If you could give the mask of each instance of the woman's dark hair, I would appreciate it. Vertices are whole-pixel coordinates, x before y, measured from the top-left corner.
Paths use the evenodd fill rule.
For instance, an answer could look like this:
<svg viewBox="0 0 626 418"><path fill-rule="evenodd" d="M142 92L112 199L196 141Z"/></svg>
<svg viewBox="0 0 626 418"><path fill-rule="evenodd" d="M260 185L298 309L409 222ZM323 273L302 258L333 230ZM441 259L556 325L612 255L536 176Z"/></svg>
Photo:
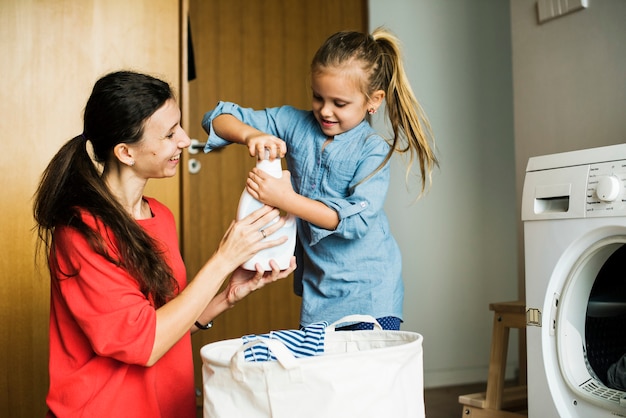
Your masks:
<svg viewBox="0 0 626 418"><path fill-rule="evenodd" d="M43 173L34 199L34 217L37 223L36 229L40 240L38 248L43 244L51 271L59 271L54 234L55 228L61 226L72 227L86 238L93 250L115 265L124 268L137 280L144 295L157 307L162 306L175 294L177 283L161 252L155 242L118 202L111 193L101 177L101 171L93 160L103 165L112 157L114 147L120 143L135 143L141 140L146 120L168 100L175 98L168 83L148 75L127 71L109 73L97 81L85 107L83 133L67 142L55 155ZM119 254L111 254L101 233L86 225L80 211L86 211L113 233ZM78 267L73 267L74 271L60 272L67 278L78 275ZM88 150L87 143L91 144L93 159Z"/></svg>

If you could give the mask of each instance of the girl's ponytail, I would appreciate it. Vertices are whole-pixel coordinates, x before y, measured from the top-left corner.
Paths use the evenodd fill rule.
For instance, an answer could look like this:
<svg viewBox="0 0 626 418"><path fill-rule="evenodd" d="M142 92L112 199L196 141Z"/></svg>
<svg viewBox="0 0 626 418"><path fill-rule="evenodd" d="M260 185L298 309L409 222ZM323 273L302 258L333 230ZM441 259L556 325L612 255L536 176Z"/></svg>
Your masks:
<svg viewBox="0 0 626 418"><path fill-rule="evenodd" d="M429 122L422 108L414 94L404 70L399 39L383 28L377 28L371 35L381 49L379 68L377 72L373 75L373 79L381 79L376 84L385 88L386 100L386 111L393 131L392 149L400 153L409 153L409 160L407 170L407 176L416 157L419 163L421 178L421 189L423 193L432 180L431 173L438 162L433 149L433 136Z"/></svg>

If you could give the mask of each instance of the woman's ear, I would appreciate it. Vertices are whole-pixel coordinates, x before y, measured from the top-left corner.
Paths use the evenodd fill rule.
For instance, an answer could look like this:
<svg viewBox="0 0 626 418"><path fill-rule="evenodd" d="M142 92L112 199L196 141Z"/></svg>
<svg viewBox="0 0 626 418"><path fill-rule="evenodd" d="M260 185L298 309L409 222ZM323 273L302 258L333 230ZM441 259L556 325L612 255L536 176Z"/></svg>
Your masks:
<svg viewBox="0 0 626 418"><path fill-rule="evenodd" d="M115 156L121 163L132 167L136 163L132 155L132 152L128 145L124 143L119 143L114 147L113 151Z"/></svg>

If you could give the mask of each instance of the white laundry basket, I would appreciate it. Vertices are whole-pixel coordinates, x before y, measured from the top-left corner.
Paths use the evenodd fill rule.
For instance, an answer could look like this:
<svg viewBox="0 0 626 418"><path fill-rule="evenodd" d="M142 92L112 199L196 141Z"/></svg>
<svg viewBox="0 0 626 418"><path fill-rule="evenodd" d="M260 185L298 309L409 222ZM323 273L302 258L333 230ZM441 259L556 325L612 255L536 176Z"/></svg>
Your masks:
<svg viewBox="0 0 626 418"><path fill-rule="evenodd" d="M387 417L402 418L424 418L422 336L415 332L382 330L373 317L349 316L326 328L323 355L296 358L289 349L277 339L263 339L245 344L241 338L208 344L201 349L203 381L204 418L268 418L348 417L373 418ZM266 344L278 361L249 362L244 359L244 351L256 344ZM375 329L370 331L335 331L335 325L351 321L375 322Z"/></svg>

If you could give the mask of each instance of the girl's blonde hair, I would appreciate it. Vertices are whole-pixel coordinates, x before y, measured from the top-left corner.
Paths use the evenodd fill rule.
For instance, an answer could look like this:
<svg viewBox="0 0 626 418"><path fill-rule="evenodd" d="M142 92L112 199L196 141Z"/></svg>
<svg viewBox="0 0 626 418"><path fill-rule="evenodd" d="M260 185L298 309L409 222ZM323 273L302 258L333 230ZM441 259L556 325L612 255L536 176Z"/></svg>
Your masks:
<svg viewBox="0 0 626 418"><path fill-rule="evenodd" d="M416 158L419 162L421 178L421 188L422 194L432 182L432 170L439 164L434 152L434 140L429 122L414 94L404 70L399 39L385 28L379 27L373 31L371 35L352 31L339 32L329 37L316 53L311 64L311 70L314 75L329 68L335 68L347 65L359 65L365 75L361 83L362 92L368 97L377 90L385 91L386 111L392 130L391 147L385 159L375 172L382 168L389 160L394 152L409 154L407 176Z"/></svg>

